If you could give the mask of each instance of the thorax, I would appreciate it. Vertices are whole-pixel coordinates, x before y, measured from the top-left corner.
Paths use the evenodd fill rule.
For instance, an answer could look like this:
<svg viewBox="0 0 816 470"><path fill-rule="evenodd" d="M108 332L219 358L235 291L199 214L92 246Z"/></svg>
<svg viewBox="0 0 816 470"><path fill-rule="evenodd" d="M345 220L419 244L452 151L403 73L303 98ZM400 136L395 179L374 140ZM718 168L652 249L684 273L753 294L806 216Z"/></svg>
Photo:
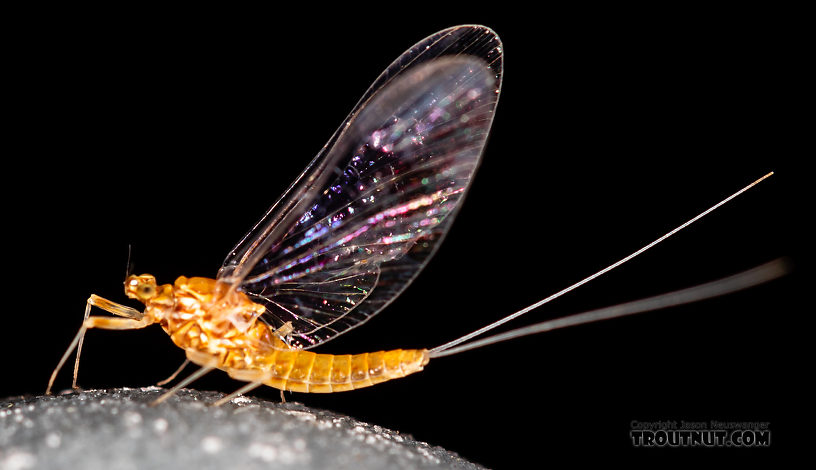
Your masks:
<svg viewBox="0 0 816 470"><path fill-rule="evenodd" d="M265 311L264 306L253 302L244 294L235 290L230 290L220 285L214 279L199 277L188 278L181 275L173 284L159 285L157 295L147 303L145 313L154 317L179 347L217 353L236 348L256 347L257 344L274 344L277 339L266 324L256 320Z"/></svg>

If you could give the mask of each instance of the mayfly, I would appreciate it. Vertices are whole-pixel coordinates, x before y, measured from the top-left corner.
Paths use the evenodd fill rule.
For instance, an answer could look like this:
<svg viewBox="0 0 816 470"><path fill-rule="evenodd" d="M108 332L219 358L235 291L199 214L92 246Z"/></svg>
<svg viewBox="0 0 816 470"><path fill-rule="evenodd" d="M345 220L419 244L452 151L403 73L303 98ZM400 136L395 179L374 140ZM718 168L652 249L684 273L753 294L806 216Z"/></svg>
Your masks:
<svg viewBox="0 0 816 470"><path fill-rule="evenodd" d="M449 229L480 163L500 93L503 69L501 41L491 29L481 26L459 26L435 33L407 50L380 75L328 142L284 194L229 253L215 279L179 277L174 283L161 285L149 274L127 276L125 294L145 304L144 312L91 295L87 302L84 323L50 378L47 393L73 350L77 349L74 386L85 332L89 329L138 329L157 323L200 369L159 398L158 403L211 370L219 369L248 384L217 403L221 403L264 384L287 391L325 393L357 389L421 371L429 360L510 338L565 326L635 313L666 303L666 297L568 317L484 340L462 344L601 275L645 251L749 188L752 184L626 258L564 290L485 328L434 349L406 349L342 355L315 353L310 350L366 322L396 298L428 263ZM675 294L668 302L674 305L752 285L774 276L779 267L771 267ZM88 315L93 306L123 318Z"/></svg>

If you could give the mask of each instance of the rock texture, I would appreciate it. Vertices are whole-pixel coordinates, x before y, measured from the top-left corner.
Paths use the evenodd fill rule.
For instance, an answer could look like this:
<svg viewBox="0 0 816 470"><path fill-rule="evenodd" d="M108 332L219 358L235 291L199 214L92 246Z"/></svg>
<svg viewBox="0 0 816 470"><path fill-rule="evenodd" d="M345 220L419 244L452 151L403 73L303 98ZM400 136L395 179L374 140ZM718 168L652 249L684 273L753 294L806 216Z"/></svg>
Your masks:
<svg viewBox="0 0 816 470"><path fill-rule="evenodd" d="M147 405L165 390L157 387L135 389L90 390L56 396L15 397L0 401L0 470L25 469L112 469L192 468L198 470L231 468L250 469L272 468L323 469L470 469L481 468L441 448L416 441L409 436L327 411L312 409L297 403L274 403L243 397L217 408L207 405L224 396L220 393L185 390L161 405L154 407Z"/></svg>

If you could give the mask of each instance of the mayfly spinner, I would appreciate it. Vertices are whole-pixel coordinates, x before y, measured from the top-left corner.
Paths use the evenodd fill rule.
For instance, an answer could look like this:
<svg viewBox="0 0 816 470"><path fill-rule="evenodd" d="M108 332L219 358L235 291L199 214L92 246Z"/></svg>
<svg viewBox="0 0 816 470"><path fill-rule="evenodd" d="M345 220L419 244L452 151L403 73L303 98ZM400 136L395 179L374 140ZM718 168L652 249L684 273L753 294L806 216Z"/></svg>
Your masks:
<svg viewBox="0 0 816 470"><path fill-rule="evenodd" d="M414 45L389 66L372 85L334 135L291 186L229 254L215 279L179 277L173 284L159 285L153 275L130 275L125 282L125 295L146 304L143 312L92 295L88 298L83 325L51 376L47 390L75 348L77 368L85 332L89 329L138 329L157 323L200 369L157 400L161 401L214 368L226 371L232 378L249 383L218 403L263 385L296 392L326 393L357 389L421 371L429 360L496 341L569 325L636 313L666 300L626 305L549 322L478 342L456 346L599 276L648 249L737 195L736 194L616 264L530 307L460 339L434 349L400 349L351 355L319 354L310 350L366 322L396 298L423 269L447 233L479 164L494 115L502 81L502 45L496 34L484 26L460 26L441 31ZM719 294L746 287L775 276L767 268L709 286ZM678 293L669 302L675 305L715 294L704 287ZM94 305L119 317L88 316Z"/></svg>

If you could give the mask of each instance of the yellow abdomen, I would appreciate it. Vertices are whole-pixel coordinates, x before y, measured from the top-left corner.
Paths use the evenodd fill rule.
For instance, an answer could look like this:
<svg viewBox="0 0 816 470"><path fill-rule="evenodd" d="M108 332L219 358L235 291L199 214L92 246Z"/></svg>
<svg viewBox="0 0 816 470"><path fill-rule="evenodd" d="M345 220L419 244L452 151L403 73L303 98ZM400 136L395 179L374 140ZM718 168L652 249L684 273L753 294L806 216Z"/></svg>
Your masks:
<svg viewBox="0 0 816 470"><path fill-rule="evenodd" d="M388 351L382 351L352 355L317 354L309 351L295 350L277 350L268 358L269 376L263 380L264 384L283 390L316 393L329 393L363 388L392 379L399 378L422 370L428 359L427 350L409 350L397 349Z"/></svg>
<svg viewBox="0 0 816 470"><path fill-rule="evenodd" d="M209 365L225 371L234 379L250 382L257 382L283 390L310 393L328 393L358 389L421 371L429 359L427 350L400 349L351 355L320 354L309 351L290 349L281 341L274 337L271 347L266 347L261 351L254 349L232 349L220 357L193 349L187 348L187 355L190 360L201 365Z"/></svg>

